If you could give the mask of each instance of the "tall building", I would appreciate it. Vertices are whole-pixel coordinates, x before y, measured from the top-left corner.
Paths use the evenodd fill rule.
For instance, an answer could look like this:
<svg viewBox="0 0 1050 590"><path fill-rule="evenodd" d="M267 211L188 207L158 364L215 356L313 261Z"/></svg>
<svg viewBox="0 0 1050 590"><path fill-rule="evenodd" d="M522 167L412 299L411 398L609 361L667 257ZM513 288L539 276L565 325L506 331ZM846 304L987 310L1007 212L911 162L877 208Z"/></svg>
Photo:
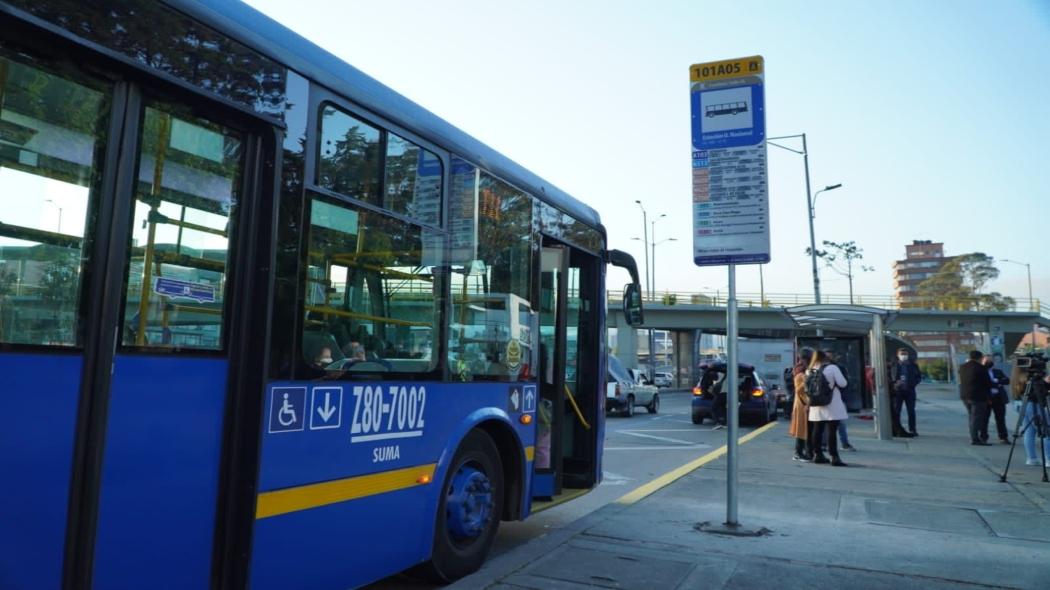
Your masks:
<svg viewBox="0 0 1050 590"><path fill-rule="evenodd" d="M896 300L901 307L922 307L924 303L918 292L919 284L936 274L953 257L945 256L943 243L926 240L916 240L905 246L906 254L904 259L895 261L893 267L893 276ZM909 333L905 335L914 345L919 359L948 359L952 349L958 354L978 346L978 340L972 333Z"/></svg>
<svg viewBox="0 0 1050 590"><path fill-rule="evenodd" d="M929 240L914 240L912 244L906 245L906 259L894 261L893 274L894 286L898 303L902 308L917 304L918 294L918 286L921 282L937 273L951 258L944 255L944 244L933 242Z"/></svg>

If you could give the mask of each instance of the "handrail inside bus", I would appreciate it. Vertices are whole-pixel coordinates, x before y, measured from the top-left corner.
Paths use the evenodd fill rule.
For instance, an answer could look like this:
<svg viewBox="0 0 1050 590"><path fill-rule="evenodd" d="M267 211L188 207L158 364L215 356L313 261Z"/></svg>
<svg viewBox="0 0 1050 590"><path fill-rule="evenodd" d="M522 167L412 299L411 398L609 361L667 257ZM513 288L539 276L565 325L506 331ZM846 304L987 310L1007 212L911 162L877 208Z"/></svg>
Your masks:
<svg viewBox="0 0 1050 590"><path fill-rule="evenodd" d="M567 384L564 387L569 401L576 415L586 430L590 430L591 427L584 417L572 393Z"/></svg>
<svg viewBox="0 0 1050 590"><path fill-rule="evenodd" d="M355 319L406 326L417 326L430 327L432 324L428 322L418 322L407 320L403 320L353 312L335 309L329 307L306 305L304 309L322 314Z"/></svg>

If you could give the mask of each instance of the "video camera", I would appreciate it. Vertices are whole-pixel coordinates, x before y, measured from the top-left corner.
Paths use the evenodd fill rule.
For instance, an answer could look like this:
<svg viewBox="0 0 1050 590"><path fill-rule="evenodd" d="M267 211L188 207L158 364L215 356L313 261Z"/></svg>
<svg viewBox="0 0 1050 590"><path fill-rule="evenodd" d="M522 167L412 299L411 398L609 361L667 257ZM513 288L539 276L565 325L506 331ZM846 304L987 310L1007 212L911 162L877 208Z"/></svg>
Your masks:
<svg viewBox="0 0 1050 590"><path fill-rule="evenodd" d="M1020 355L1016 357L1015 362L1016 367L1028 373L1029 377L1035 377L1040 378L1045 377L1047 369L1047 357L1042 353L1029 353L1031 354Z"/></svg>

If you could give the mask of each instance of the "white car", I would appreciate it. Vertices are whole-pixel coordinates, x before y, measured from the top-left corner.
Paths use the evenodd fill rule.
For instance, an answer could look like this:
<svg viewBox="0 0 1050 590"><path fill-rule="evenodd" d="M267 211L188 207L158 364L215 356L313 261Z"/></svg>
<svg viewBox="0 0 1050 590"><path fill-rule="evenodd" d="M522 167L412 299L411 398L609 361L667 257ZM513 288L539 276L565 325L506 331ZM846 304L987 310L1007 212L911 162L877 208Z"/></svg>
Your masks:
<svg viewBox="0 0 1050 590"><path fill-rule="evenodd" d="M662 387L671 387L674 381L673 375L668 372L655 372L655 378L653 384L659 388Z"/></svg>
<svg viewBox="0 0 1050 590"><path fill-rule="evenodd" d="M656 386L639 383L620 362L615 356L607 355L607 387L606 409L607 413L617 412L627 417L634 416L636 406L644 406L650 413L658 413L660 401Z"/></svg>

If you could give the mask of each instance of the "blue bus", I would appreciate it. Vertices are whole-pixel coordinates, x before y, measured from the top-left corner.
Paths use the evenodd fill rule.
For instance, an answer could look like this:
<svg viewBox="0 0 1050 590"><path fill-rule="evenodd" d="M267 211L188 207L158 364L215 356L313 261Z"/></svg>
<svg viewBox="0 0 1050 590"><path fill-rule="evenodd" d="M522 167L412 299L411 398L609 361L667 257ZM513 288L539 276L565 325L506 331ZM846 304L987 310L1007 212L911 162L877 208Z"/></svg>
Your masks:
<svg viewBox="0 0 1050 590"><path fill-rule="evenodd" d="M253 9L231 0L0 0L0 411L4 418L0 436L0 587L5 589L234 588L343 588L359 586L410 568L439 581L454 580L480 567L502 520L522 520L542 506L596 486L602 474L606 265L628 268L624 310L631 326L642 322L636 267L629 255L610 249L597 212Z"/></svg>

